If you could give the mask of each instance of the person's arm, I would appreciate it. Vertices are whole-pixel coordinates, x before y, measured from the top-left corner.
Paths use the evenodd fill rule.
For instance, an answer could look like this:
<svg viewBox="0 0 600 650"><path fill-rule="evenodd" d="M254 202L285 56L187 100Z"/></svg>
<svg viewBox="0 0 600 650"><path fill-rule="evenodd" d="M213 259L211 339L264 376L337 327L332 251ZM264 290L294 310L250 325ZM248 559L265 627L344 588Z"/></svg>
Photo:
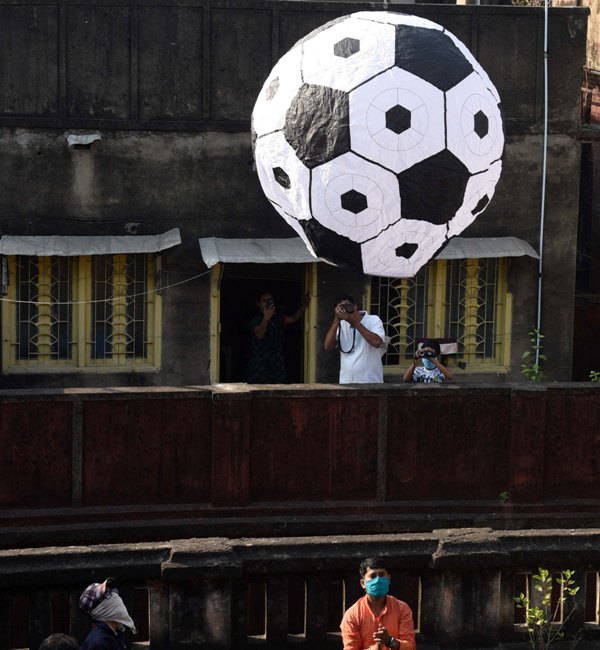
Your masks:
<svg viewBox="0 0 600 650"><path fill-rule="evenodd" d="M363 648L361 639L360 628L358 622L354 617L350 616L346 613L343 618L340 626L342 635L343 645L343 650L382 650L380 644L374 643L366 648Z"/></svg>
<svg viewBox="0 0 600 650"><path fill-rule="evenodd" d="M336 310L332 323L325 337L324 342L324 350L330 350L337 348L337 333L340 319Z"/></svg>
<svg viewBox="0 0 600 650"><path fill-rule="evenodd" d="M416 650L416 644L413 619L412 611L408 605L404 604L400 611L399 630L397 641L398 641L400 650Z"/></svg>
<svg viewBox="0 0 600 650"><path fill-rule="evenodd" d="M261 340L265 336L268 325L271 319L274 315L276 311L276 307L273 303L265 308L263 314L263 318L261 322L253 328L253 332L257 339Z"/></svg>
<svg viewBox="0 0 600 650"><path fill-rule="evenodd" d="M303 296L303 300L300 306L294 314L284 316L284 324L291 324L295 323L300 320L304 312L307 308L310 301L310 297L308 293Z"/></svg>
<svg viewBox="0 0 600 650"><path fill-rule="evenodd" d="M363 315L358 311L352 312L354 313L346 314L345 320L347 320L367 342L370 345L375 348L380 348L383 344L383 338L378 334L368 329L362 322Z"/></svg>
<svg viewBox="0 0 600 650"><path fill-rule="evenodd" d="M339 324L339 318L335 317L325 337L324 344L324 350L331 350L337 348L337 339L336 337Z"/></svg>
<svg viewBox="0 0 600 650"><path fill-rule="evenodd" d="M446 381L450 381L453 379L453 375L452 371L442 364L440 360L436 357L430 359L440 371L443 374Z"/></svg>
<svg viewBox="0 0 600 650"><path fill-rule="evenodd" d="M413 376L415 369L417 366L417 358L413 359L413 363L411 365L406 371L403 378L403 381L408 383L413 381Z"/></svg>

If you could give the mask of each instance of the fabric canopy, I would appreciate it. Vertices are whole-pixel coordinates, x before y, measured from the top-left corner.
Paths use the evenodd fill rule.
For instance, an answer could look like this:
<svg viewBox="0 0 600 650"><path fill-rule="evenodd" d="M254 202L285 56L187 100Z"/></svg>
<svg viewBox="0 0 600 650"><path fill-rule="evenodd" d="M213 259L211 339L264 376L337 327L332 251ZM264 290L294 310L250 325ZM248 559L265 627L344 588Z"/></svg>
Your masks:
<svg viewBox="0 0 600 650"><path fill-rule="evenodd" d="M245 239L203 238L199 240L202 256L209 269L218 262L241 263L303 263L320 261L311 255L300 238L275 239ZM454 237L436 257L436 259L455 259L528 256L538 259L538 255L531 245L520 239L513 237L489 238L464 238Z"/></svg>
<svg viewBox="0 0 600 650"><path fill-rule="evenodd" d="M210 268L219 262L242 263L307 263L320 261L308 251L306 246L300 238L272 239L237 239L215 238L200 238L199 242L202 256L208 268Z"/></svg>
<svg viewBox="0 0 600 650"><path fill-rule="evenodd" d="M69 256L135 253L147 253L158 252L175 246L181 243L180 229L174 228L162 234L153 235L99 236L63 236L59 235L33 236L3 235L0 240L0 254L7 255L46 256Z"/></svg>
<svg viewBox="0 0 600 650"><path fill-rule="evenodd" d="M435 256L436 259L475 259L488 258L517 257L526 255L539 260L539 256L530 244L523 240L513 237L483 238L465 238L455 237L449 241L442 251Z"/></svg>

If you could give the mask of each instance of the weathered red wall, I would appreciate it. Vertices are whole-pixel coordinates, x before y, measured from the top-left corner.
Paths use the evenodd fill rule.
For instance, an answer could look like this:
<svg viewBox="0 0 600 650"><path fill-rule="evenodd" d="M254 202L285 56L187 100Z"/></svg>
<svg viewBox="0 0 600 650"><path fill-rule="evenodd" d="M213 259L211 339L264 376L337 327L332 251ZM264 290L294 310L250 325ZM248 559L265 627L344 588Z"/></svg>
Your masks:
<svg viewBox="0 0 600 650"><path fill-rule="evenodd" d="M0 406L0 507L36 507L67 506L71 505L72 421L72 403L68 401L49 401L32 398L24 401L3 402Z"/></svg>
<svg viewBox="0 0 600 650"><path fill-rule="evenodd" d="M205 396L197 399L106 399L83 402L83 504L88 505L194 503L210 501L211 451L211 400Z"/></svg>
<svg viewBox="0 0 600 650"><path fill-rule="evenodd" d="M358 396L352 400L341 396L316 396L308 398L283 398L275 395L253 400L251 418L250 473L250 497L252 501L287 501L373 499L376 495L377 442L378 422L378 401L376 396Z"/></svg>
<svg viewBox="0 0 600 650"><path fill-rule="evenodd" d="M420 395L406 393L390 399L388 412L387 473L388 499L497 499L499 494L509 488L510 392L506 390L499 392L490 389L480 393L476 391L467 393L447 391Z"/></svg>
<svg viewBox="0 0 600 650"><path fill-rule="evenodd" d="M189 520L195 534L206 534L203 526L217 524L213 534L253 534L255 521L272 519L275 534L283 534L289 525L309 521L306 534L314 534L324 517L346 517L335 531L419 529L420 512L457 513L486 513L490 516L535 513L579 512L593 518L600 509L600 427L600 385L582 384L416 387L409 385L359 388L324 386L265 389L242 386L221 387L75 390L58 393L0 392L0 547L14 526L102 521L107 525L120 519L154 521L152 536L169 535L160 529L161 521L180 519L179 536ZM408 513L414 515L412 525L401 519ZM500 493L508 493L508 503L502 503Z"/></svg>

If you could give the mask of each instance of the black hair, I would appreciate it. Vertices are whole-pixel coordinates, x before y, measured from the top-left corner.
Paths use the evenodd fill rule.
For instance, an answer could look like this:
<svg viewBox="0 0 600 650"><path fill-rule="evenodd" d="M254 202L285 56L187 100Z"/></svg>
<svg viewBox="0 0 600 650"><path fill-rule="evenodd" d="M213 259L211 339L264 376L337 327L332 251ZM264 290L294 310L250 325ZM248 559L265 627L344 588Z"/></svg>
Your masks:
<svg viewBox="0 0 600 650"><path fill-rule="evenodd" d="M261 299L263 295L270 294L274 299L273 292L267 289L266 290L262 290L256 294L256 302L260 302Z"/></svg>
<svg viewBox="0 0 600 650"><path fill-rule="evenodd" d="M360 577L363 579L368 569L381 569L385 570L389 572L389 567L386 560L378 556L373 557L368 557L363 560L360 565L359 569Z"/></svg>
<svg viewBox="0 0 600 650"><path fill-rule="evenodd" d="M57 633L51 635L44 639L39 647L39 650L79 650L79 645L75 639L67 634Z"/></svg>
<svg viewBox="0 0 600 650"><path fill-rule="evenodd" d="M441 352L440 344L438 340L436 339L425 339L422 343L422 348L430 348L436 351L437 356L440 356Z"/></svg>
<svg viewBox="0 0 600 650"><path fill-rule="evenodd" d="M355 300L351 295L347 294L340 294L342 295L336 297L334 306L336 306L341 303L344 302L348 301L354 304L357 304Z"/></svg>

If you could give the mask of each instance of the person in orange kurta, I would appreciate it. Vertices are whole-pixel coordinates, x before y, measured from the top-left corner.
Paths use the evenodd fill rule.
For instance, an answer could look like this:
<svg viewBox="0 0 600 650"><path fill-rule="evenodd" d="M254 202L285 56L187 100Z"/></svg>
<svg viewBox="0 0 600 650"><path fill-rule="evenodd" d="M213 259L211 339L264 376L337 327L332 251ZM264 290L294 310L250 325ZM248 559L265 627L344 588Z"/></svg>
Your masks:
<svg viewBox="0 0 600 650"><path fill-rule="evenodd" d="M366 594L345 612L340 626L345 650L382 650L386 647L393 649L408 650L416 650L415 636L412 612L407 604L388 594L391 576L384 559L374 557L364 559L360 566L360 583Z"/></svg>

